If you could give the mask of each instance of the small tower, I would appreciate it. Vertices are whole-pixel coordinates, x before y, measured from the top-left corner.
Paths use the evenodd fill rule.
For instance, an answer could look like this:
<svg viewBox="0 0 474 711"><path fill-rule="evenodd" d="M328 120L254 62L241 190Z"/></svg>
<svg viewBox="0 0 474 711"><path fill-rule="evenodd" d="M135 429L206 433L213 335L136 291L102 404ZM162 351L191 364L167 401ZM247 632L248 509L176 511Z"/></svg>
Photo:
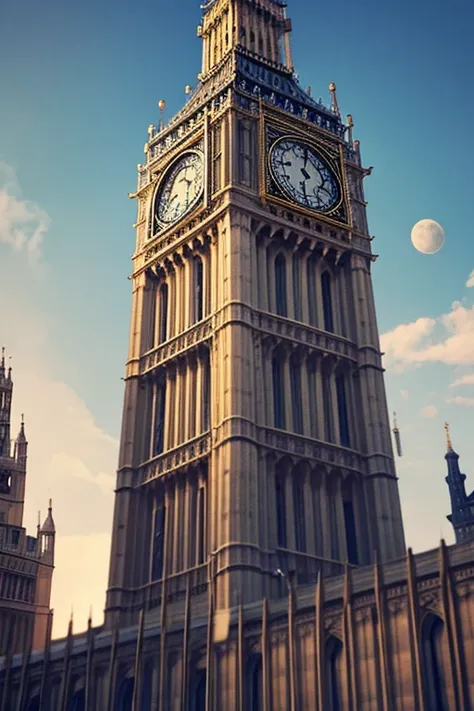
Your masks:
<svg viewBox="0 0 474 711"><path fill-rule="evenodd" d="M5 349L2 348L0 363L0 457L10 457L10 427L11 405L12 393L13 385L11 377L11 368L6 369L5 364Z"/></svg>
<svg viewBox="0 0 474 711"><path fill-rule="evenodd" d="M454 529L457 544L470 540L474 540L474 491L468 496L466 495L465 486L466 475L460 472L458 461L460 456L453 450L448 423L445 423L447 450L445 457L448 467L448 475L446 479L449 489L451 501L451 514L447 516Z"/></svg>
<svg viewBox="0 0 474 711"><path fill-rule="evenodd" d="M393 422L394 424L392 432L393 432L395 442L396 446L397 455L401 458L403 454L402 449L400 432L397 423L396 413L394 411L393 416Z"/></svg>
<svg viewBox="0 0 474 711"><path fill-rule="evenodd" d="M55 526L52 514L52 499L49 500L48 514L40 530L40 546L41 556L44 562L50 565L54 565L55 537Z"/></svg>

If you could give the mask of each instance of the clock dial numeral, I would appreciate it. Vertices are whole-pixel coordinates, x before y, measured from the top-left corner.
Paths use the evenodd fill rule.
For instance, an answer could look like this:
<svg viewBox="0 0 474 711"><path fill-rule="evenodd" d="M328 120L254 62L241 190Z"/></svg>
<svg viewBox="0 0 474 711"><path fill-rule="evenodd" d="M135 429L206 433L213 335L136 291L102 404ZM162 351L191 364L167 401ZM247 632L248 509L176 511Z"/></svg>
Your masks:
<svg viewBox="0 0 474 711"><path fill-rule="evenodd" d="M271 147L269 160L272 173L276 182L285 195L299 204L314 210L324 212L334 209L340 200L340 188L338 182L333 173L326 163L311 146L295 139L284 138L279 140Z"/></svg>
<svg viewBox="0 0 474 711"><path fill-rule="evenodd" d="M170 169L163 182L161 190L157 198L155 212L155 222L169 224L176 222L195 206L202 194L204 185L203 176L203 161L201 155L196 152L191 152L179 159Z"/></svg>

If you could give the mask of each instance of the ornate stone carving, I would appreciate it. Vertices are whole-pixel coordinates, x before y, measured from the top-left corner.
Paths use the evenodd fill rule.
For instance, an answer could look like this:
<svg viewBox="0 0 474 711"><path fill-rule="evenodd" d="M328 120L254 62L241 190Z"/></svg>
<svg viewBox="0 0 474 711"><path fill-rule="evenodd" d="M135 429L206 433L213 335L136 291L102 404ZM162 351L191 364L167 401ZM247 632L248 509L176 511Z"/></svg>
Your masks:
<svg viewBox="0 0 474 711"><path fill-rule="evenodd" d="M408 599L403 597L399 597L388 600L387 605L388 609L392 616L396 616L402 613L407 609L408 605Z"/></svg>
<svg viewBox="0 0 474 711"><path fill-rule="evenodd" d="M328 636L334 636L342 638L342 613L338 613L334 614L326 614L324 618L324 628Z"/></svg>
<svg viewBox="0 0 474 711"><path fill-rule="evenodd" d="M168 475L182 467L191 463L208 455L211 447L211 438L210 433L206 433L158 457L154 458L151 462L140 469L140 473L141 485L146 484L151 481Z"/></svg>

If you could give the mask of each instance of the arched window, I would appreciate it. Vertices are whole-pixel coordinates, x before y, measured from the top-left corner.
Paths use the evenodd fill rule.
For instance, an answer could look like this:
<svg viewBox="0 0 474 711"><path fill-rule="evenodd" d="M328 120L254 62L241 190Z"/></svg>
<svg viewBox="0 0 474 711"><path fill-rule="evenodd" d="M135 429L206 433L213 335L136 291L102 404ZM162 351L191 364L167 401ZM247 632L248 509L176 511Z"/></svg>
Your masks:
<svg viewBox="0 0 474 711"><path fill-rule="evenodd" d="M428 614L425 618L422 625L423 661L423 665L425 688L428 704L429 711L448 711L445 687L445 679L442 656L442 644L444 628L444 623L440 618L432 614Z"/></svg>
<svg viewBox="0 0 474 711"><path fill-rule="evenodd" d="M301 378L301 370L300 363L294 357L290 361L290 382L291 386L292 408L293 429L295 433L302 434L303 432L303 412L302 401Z"/></svg>
<svg viewBox="0 0 474 711"><path fill-rule="evenodd" d="M273 399L274 411L274 427L281 429L285 429L286 424L285 411L284 380L284 365L280 356L277 353L272 360Z"/></svg>
<svg viewBox="0 0 474 711"><path fill-rule="evenodd" d="M342 493L346 544L348 562L352 564L358 564L359 560L357 540L357 533L355 521L354 501L353 500L354 493L353 489L354 485L350 478L344 482Z"/></svg>
<svg viewBox="0 0 474 711"><path fill-rule="evenodd" d="M165 281L161 286L159 292L159 297L160 301L159 306L159 323L158 342L162 343L167 340L168 320L168 285Z"/></svg>
<svg viewBox="0 0 474 711"><path fill-rule="evenodd" d="M117 700L115 706L117 711L132 711L133 696L134 686L134 677L128 677L123 679L119 687L117 695Z"/></svg>
<svg viewBox="0 0 474 711"><path fill-rule="evenodd" d="M198 490L197 505L197 561L197 566L205 562L206 552L206 500L205 495L206 491L204 486L200 486Z"/></svg>
<svg viewBox="0 0 474 711"><path fill-rule="evenodd" d="M152 581L159 580L162 578L163 571L164 549L164 542L166 519L166 508L164 502L160 501L154 513L153 541L152 546L153 550L152 555Z"/></svg>
<svg viewBox="0 0 474 711"><path fill-rule="evenodd" d="M292 263L293 267L293 291L294 313L294 318L298 321L302 321L302 308L301 289L300 258L298 254L294 254Z"/></svg>
<svg viewBox="0 0 474 711"><path fill-rule="evenodd" d="M345 377L343 373L336 376L336 388L338 411L338 415L340 434L340 442L342 446L351 447L350 439L349 424L347 405L346 396Z"/></svg>
<svg viewBox="0 0 474 711"><path fill-rule="evenodd" d="M276 314L286 317L287 315L287 295L286 272L286 261L283 254L279 253L275 260L275 276L276 298Z"/></svg>
<svg viewBox="0 0 474 711"><path fill-rule="evenodd" d="M329 332L334 332L333 312L332 297L331 275L326 271L321 275L321 283L323 304L324 326L325 330Z"/></svg>
<svg viewBox="0 0 474 711"><path fill-rule="evenodd" d="M285 487L286 481L284 475L277 473L275 480L276 507L277 529L277 544L279 548L287 548L286 517L286 502Z"/></svg>
<svg viewBox="0 0 474 711"><path fill-rule="evenodd" d="M153 438L153 450L152 455L156 456L162 453L164 448L165 411L166 401L166 379L163 372L156 385L155 414Z"/></svg>
<svg viewBox="0 0 474 711"><path fill-rule="evenodd" d="M211 377L210 358L209 351L206 349L202 364L202 431L205 432L210 428L210 408L211 386Z"/></svg>
<svg viewBox="0 0 474 711"><path fill-rule="evenodd" d="M343 646L340 640L334 637L330 637L326 646L326 681L327 685L326 692L326 703L328 711L343 711L342 706L342 658Z"/></svg>
<svg viewBox="0 0 474 711"><path fill-rule="evenodd" d="M323 373L322 383L323 395L323 404L325 427L326 441L330 442L334 442L334 430L333 415L330 373Z"/></svg>
<svg viewBox="0 0 474 711"><path fill-rule="evenodd" d="M330 531L330 557L334 560L340 560L340 542L339 537L340 529L338 517L338 508L340 492L334 480L329 480L327 486L329 523Z"/></svg>
<svg viewBox="0 0 474 711"><path fill-rule="evenodd" d="M204 294L203 263L201 258L198 256L194 258L193 263L194 277L193 281L194 291L193 295L194 303L194 323L198 322L204 318Z"/></svg>
<svg viewBox="0 0 474 711"><path fill-rule="evenodd" d="M263 675L262 658L260 654L258 654L251 658L248 666L248 682L246 686L248 690L249 700L248 707L249 711L263 711Z"/></svg>
<svg viewBox="0 0 474 711"><path fill-rule="evenodd" d="M316 267L314 259L309 258L307 262L307 279L308 297L309 317L309 321L312 326L317 326L318 324L317 304L316 273Z"/></svg>
<svg viewBox="0 0 474 711"><path fill-rule="evenodd" d="M295 530L295 546L297 551L306 552L306 540L305 519L304 496L304 479L302 476L298 476L293 479L293 501Z"/></svg>
<svg viewBox="0 0 474 711"><path fill-rule="evenodd" d="M194 689L194 693L191 702L191 711L206 711L206 695L207 677L206 670L200 670L197 675L196 682Z"/></svg>
<svg viewBox="0 0 474 711"><path fill-rule="evenodd" d="M68 706L68 711L84 711L85 707L85 691L83 687L73 693L69 701Z"/></svg>

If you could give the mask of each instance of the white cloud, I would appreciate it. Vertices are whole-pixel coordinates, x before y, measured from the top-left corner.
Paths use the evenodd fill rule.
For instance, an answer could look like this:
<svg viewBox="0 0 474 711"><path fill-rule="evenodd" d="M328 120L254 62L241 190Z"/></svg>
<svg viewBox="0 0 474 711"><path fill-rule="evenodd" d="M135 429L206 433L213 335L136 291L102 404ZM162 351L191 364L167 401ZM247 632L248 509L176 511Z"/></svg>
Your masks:
<svg viewBox="0 0 474 711"><path fill-rule="evenodd" d="M438 408L434 405L427 405L421 409L421 413L424 418L429 419L430 419L437 416L438 412Z"/></svg>
<svg viewBox="0 0 474 711"><path fill-rule="evenodd" d="M44 236L50 225L50 218L38 205L22 198L20 189L14 169L4 162L0 162L0 243L8 244L16 251L26 251L30 259L37 259L40 251Z"/></svg>
<svg viewBox="0 0 474 711"><path fill-rule="evenodd" d="M448 404L451 404L463 407L474 407L474 397L457 396L447 400Z"/></svg>
<svg viewBox="0 0 474 711"><path fill-rule="evenodd" d="M473 269L470 274L467 281L465 286L469 288L474 287L474 269Z"/></svg>
<svg viewBox="0 0 474 711"><path fill-rule="evenodd" d="M457 387L465 385L474 385L474 373L470 374L467 374L461 377L456 379L453 383L450 384L450 387Z"/></svg>
<svg viewBox="0 0 474 711"><path fill-rule="evenodd" d="M443 363L453 365L467 365L474 364L474 306L466 307L459 302L453 302L451 312L440 316L436 319L424 317L418 319L412 323L402 324L381 336L381 349L385 353L384 364L386 368L390 368L395 372L400 372L411 367L418 367L425 363Z"/></svg>

